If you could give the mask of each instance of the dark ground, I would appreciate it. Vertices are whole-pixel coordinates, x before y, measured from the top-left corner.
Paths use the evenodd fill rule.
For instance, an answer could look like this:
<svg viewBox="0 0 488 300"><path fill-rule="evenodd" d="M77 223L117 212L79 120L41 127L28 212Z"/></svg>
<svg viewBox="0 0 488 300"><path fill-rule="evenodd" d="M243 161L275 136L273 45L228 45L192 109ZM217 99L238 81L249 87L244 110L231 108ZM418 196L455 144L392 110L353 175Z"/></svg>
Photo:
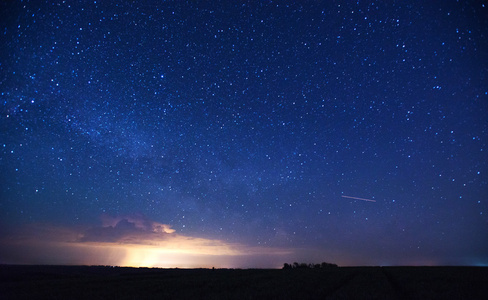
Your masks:
<svg viewBox="0 0 488 300"><path fill-rule="evenodd" d="M326 269L294 269L290 270L268 269L166 269L70 266L17 266L1 265L0 270L0 299L231 299L460 299L488 299L488 268L484 267L346 267Z"/></svg>

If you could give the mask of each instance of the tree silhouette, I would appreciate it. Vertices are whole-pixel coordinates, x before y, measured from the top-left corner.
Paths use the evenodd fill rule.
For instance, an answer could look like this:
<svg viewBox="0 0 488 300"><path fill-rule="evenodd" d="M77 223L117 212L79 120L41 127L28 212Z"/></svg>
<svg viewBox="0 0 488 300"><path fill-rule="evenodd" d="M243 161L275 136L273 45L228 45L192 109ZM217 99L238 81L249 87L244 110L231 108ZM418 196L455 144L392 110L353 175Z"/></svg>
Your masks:
<svg viewBox="0 0 488 300"><path fill-rule="evenodd" d="M309 263L311 264L294 262L293 264L284 263L282 269L326 269L338 267L337 264L335 264L324 262L318 264Z"/></svg>

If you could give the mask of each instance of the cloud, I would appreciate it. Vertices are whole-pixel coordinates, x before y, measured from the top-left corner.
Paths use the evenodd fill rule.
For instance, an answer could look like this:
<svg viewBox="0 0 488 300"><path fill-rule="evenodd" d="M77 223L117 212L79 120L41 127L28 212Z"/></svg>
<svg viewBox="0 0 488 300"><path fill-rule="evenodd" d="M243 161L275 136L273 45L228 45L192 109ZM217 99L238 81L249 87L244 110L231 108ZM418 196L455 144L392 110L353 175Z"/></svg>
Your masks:
<svg viewBox="0 0 488 300"><path fill-rule="evenodd" d="M253 247L238 243L231 243L217 239L202 238L178 234L169 225L153 221L141 215L119 216L101 215L101 225L85 228L77 228L40 224L29 224L18 228L7 230L8 234L0 235L0 263L21 264L107 265L159 267L181 267L185 268L206 267L278 267L285 261L289 261L294 250L268 247Z"/></svg>
<svg viewBox="0 0 488 300"><path fill-rule="evenodd" d="M97 242L114 243L137 244L152 244L156 241L162 241L170 238L170 235L176 231L170 227L170 225L154 222L141 215L137 215L120 217L114 217L107 215L102 215L101 218L102 222L102 226L90 228L83 233L79 241L82 242Z"/></svg>
<svg viewBox="0 0 488 300"><path fill-rule="evenodd" d="M167 233L172 233L176 231L173 228L172 230L170 225L160 223L152 221L143 215L141 214L136 214L125 216L119 216L113 217L107 214L103 214L101 217L102 225L104 227L115 227L120 221L124 220L135 225L133 226L144 231L162 232Z"/></svg>

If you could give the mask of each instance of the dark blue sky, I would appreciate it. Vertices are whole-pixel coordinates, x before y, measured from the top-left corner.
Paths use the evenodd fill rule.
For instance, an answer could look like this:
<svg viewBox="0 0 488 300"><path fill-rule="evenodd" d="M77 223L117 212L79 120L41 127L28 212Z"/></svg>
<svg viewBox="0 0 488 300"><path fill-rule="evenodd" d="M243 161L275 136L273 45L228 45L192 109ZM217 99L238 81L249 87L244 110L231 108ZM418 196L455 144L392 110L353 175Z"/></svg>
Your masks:
<svg viewBox="0 0 488 300"><path fill-rule="evenodd" d="M488 133L488 3L481 1L334 2L209 1L122 1L117 5L109 1L1 1L0 101L0 213L1 237L0 263L92 263L78 258L55 261L57 247L44 245L45 255L32 260L32 253L18 254L21 247L38 245L39 229L53 242L89 247L148 245L163 249L169 240L203 241L219 247L248 250L224 254L241 258L220 265L261 267L284 263L283 259L344 264L488 264ZM180 266L179 262L159 254L149 265ZM69 238L60 240L59 231L75 233ZM208 265L208 256L190 266ZM121 260L105 263L145 265ZM162 227L164 238L155 237Z"/></svg>

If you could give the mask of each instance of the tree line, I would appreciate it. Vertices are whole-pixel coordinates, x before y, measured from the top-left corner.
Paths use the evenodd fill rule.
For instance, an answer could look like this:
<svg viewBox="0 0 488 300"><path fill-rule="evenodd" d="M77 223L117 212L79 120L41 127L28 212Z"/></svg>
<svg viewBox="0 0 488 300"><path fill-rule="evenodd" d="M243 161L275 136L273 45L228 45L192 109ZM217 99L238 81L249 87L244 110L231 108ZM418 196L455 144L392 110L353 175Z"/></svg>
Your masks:
<svg viewBox="0 0 488 300"><path fill-rule="evenodd" d="M318 264L309 263L311 264L294 262L293 264L284 263L282 270L283 269L323 269L334 268L339 267L335 264L324 262Z"/></svg>

